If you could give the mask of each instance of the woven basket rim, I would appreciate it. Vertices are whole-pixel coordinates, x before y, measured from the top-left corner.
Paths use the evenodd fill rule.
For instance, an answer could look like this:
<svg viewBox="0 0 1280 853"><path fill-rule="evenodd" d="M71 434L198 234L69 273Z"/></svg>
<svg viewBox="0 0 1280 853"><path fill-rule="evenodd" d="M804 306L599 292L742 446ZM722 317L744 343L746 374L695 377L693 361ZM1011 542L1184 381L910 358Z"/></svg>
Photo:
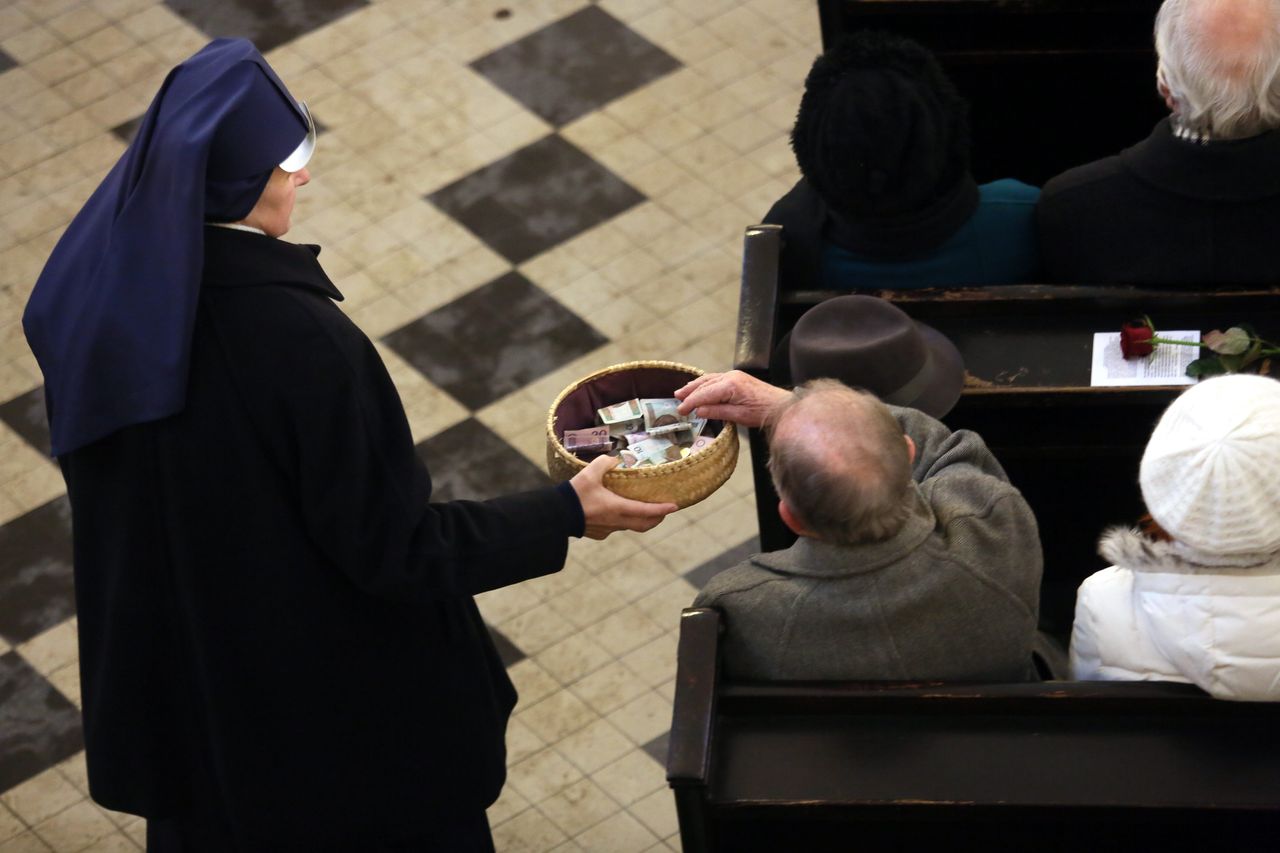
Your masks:
<svg viewBox="0 0 1280 853"><path fill-rule="evenodd" d="M556 413L565 397L586 383L610 374L640 368L672 369L690 373L695 377L704 375L706 371L684 363L665 360L637 360L609 366L591 373L568 385L554 400L549 410L546 423L546 437L549 445L558 458L581 470L589 464L566 450L555 432ZM704 453L709 453L722 442L737 441L736 427L730 422L724 422L724 427L704 452L650 467L616 470L612 470L605 474L606 479L618 478L639 479L668 475L702 462Z"/></svg>

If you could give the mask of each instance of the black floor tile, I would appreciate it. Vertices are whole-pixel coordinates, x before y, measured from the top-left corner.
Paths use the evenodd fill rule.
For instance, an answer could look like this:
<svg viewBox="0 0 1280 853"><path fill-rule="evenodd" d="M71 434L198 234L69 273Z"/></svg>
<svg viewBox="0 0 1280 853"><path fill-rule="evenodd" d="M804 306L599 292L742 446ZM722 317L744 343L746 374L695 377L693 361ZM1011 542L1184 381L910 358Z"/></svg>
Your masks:
<svg viewBox="0 0 1280 853"><path fill-rule="evenodd" d="M43 455L48 456L51 450L50 439L43 389L41 386L0 405L0 420L16 432Z"/></svg>
<svg viewBox="0 0 1280 853"><path fill-rule="evenodd" d="M495 628L491 626L487 626L496 646L499 656L505 667L509 668L527 657L525 653L520 649L508 638Z"/></svg>
<svg viewBox="0 0 1280 853"><path fill-rule="evenodd" d="M712 577L722 571L739 563L762 551L758 535L753 537L734 547L727 550L718 556L686 572L684 576L695 588L701 590Z"/></svg>
<svg viewBox="0 0 1280 853"><path fill-rule="evenodd" d="M385 336L383 341L432 381L474 412L608 342L606 337L518 273L511 272Z"/></svg>
<svg viewBox="0 0 1280 853"><path fill-rule="evenodd" d="M235 36L248 38L264 53L369 4L367 0L288 0L284 2L255 2L251 0L233 0L229 2L212 2L208 0L163 0L168 7L210 37Z"/></svg>
<svg viewBox="0 0 1280 853"><path fill-rule="evenodd" d="M71 617L75 613L72 561L70 511L68 500L62 496L0 527L0 635L12 645L17 645Z"/></svg>
<svg viewBox="0 0 1280 853"><path fill-rule="evenodd" d="M667 765L667 755L669 747L669 731L647 743L642 746L642 749L664 767Z"/></svg>
<svg viewBox="0 0 1280 853"><path fill-rule="evenodd" d="M552 134L429 195L428 200L457 220L515 265L645 201L644 196L563 138Z"/></svg>
<svg viewBox="0 0 1280 853"><path fill-rule="evenodd" d="M0 793L5 791L33 777L82 750L83 744L79 710L41 676L14 650L0 656Z"/></svg>
<svg viewBox="0 0 1280 853"><path fill-rule="evenodd" d="M473 62L470 66L555 127L567 123L680 67L677 60L596 6L589 6Z"/></svg>
<svg viewBox="0 0 1280 853"><path fill-rule="evenodd" d="M18 65L18 63L11 56L1 49L0 50L0 74Z"/></svg>
<svg viewBox="0 0 1280 853"><path fill-rule="evenodd" d="M482 500L516 492L532 490L549 485L550 479L544 472L481 423L473 419L468 419L419 444L417 450L429 467L433 485L432 502L438 502L461 499Z"/></svg>

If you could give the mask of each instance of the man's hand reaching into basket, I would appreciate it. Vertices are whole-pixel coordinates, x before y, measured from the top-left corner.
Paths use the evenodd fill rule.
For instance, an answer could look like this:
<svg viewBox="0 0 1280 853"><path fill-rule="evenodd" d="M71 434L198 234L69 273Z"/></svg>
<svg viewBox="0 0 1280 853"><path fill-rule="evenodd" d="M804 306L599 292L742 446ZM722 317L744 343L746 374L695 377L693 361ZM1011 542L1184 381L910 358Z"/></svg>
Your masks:
<svg viewBox="0 0 1280 853"><path fill-rule="evenodd" d="M682 401L677 411L683 416L696 408L700 417L737 423L749 427L761 427L770 411L790 395L789 391L766 383L741 371L735 370L731 372L704 374L675 391L674 396Z"/></svg>
<svg viewBox="0 0 1280 853"><path fill-rule="evenodd" d="M628 530L643 532L651 529L661 522L665 516L677 509L674 503L650 503L632 500L615 494L603 485L603 476L622 461L617 457L599 456L571 479L570 483L579 498L585 517L585 537L602 540L615 531Z"/></svg>

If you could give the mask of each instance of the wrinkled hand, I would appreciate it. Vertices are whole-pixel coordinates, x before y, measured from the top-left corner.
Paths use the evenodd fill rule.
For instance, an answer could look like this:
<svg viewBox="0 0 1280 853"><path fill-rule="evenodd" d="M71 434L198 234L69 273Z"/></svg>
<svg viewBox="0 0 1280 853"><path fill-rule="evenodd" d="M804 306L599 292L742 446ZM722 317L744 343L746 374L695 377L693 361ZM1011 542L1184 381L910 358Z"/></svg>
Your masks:
<svg viewBox="0 0 1280 853"><path fill-rule="evenodd" d="M676 510L677 506L672 503L657 504L631 500L615 494L603 485L603 476L622 461L615 457L599 456L569 481L578 496L585 516L585 535L590 538L601 540L618 530L647 531L659 524L666 515Z"/></svg>
<svg viewBox="0 0 1280 853"><path fill-rule="evenodd" d="M760 427L770 411L789 397L790 392L759 380L741 371L735 370L724 373L704 374L675 391L675 397L682 401L677 411L684 416L696 407L699 417L735 422L750 427Z"/></svg>

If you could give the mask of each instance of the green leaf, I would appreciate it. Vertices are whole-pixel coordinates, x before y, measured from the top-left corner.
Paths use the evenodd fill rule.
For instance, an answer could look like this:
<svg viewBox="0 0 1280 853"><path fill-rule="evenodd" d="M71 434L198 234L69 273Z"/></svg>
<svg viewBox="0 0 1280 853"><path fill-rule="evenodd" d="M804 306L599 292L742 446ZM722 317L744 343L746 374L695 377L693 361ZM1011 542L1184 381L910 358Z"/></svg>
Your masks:
<svg viewBox="0 0 1280 853"><path fill-rule="evenodd" d="M1222 355L1238 355L1247 351L1253 343L1249 334L1238 326L1227 329L1226 333L1214 330L1204 335L1203 344L1213 351Z"/></svg>
<svg viewBox="0 0 1280 853"><path fill-rule="evenodd" d="M1220 375L1226 372L1221 362L1217 356L1210 356L1196 359L1188 364L1185 372L1187 376L1199 379Z"/></svg>
<svg viewBox="0 0 1280 853"><path fill-rule="evenodd" d="M1261 342L1255 340L1249 349L1242 357L1240 368L1242 370L1261 358L1263 351L1263 347Z"/></svg>

